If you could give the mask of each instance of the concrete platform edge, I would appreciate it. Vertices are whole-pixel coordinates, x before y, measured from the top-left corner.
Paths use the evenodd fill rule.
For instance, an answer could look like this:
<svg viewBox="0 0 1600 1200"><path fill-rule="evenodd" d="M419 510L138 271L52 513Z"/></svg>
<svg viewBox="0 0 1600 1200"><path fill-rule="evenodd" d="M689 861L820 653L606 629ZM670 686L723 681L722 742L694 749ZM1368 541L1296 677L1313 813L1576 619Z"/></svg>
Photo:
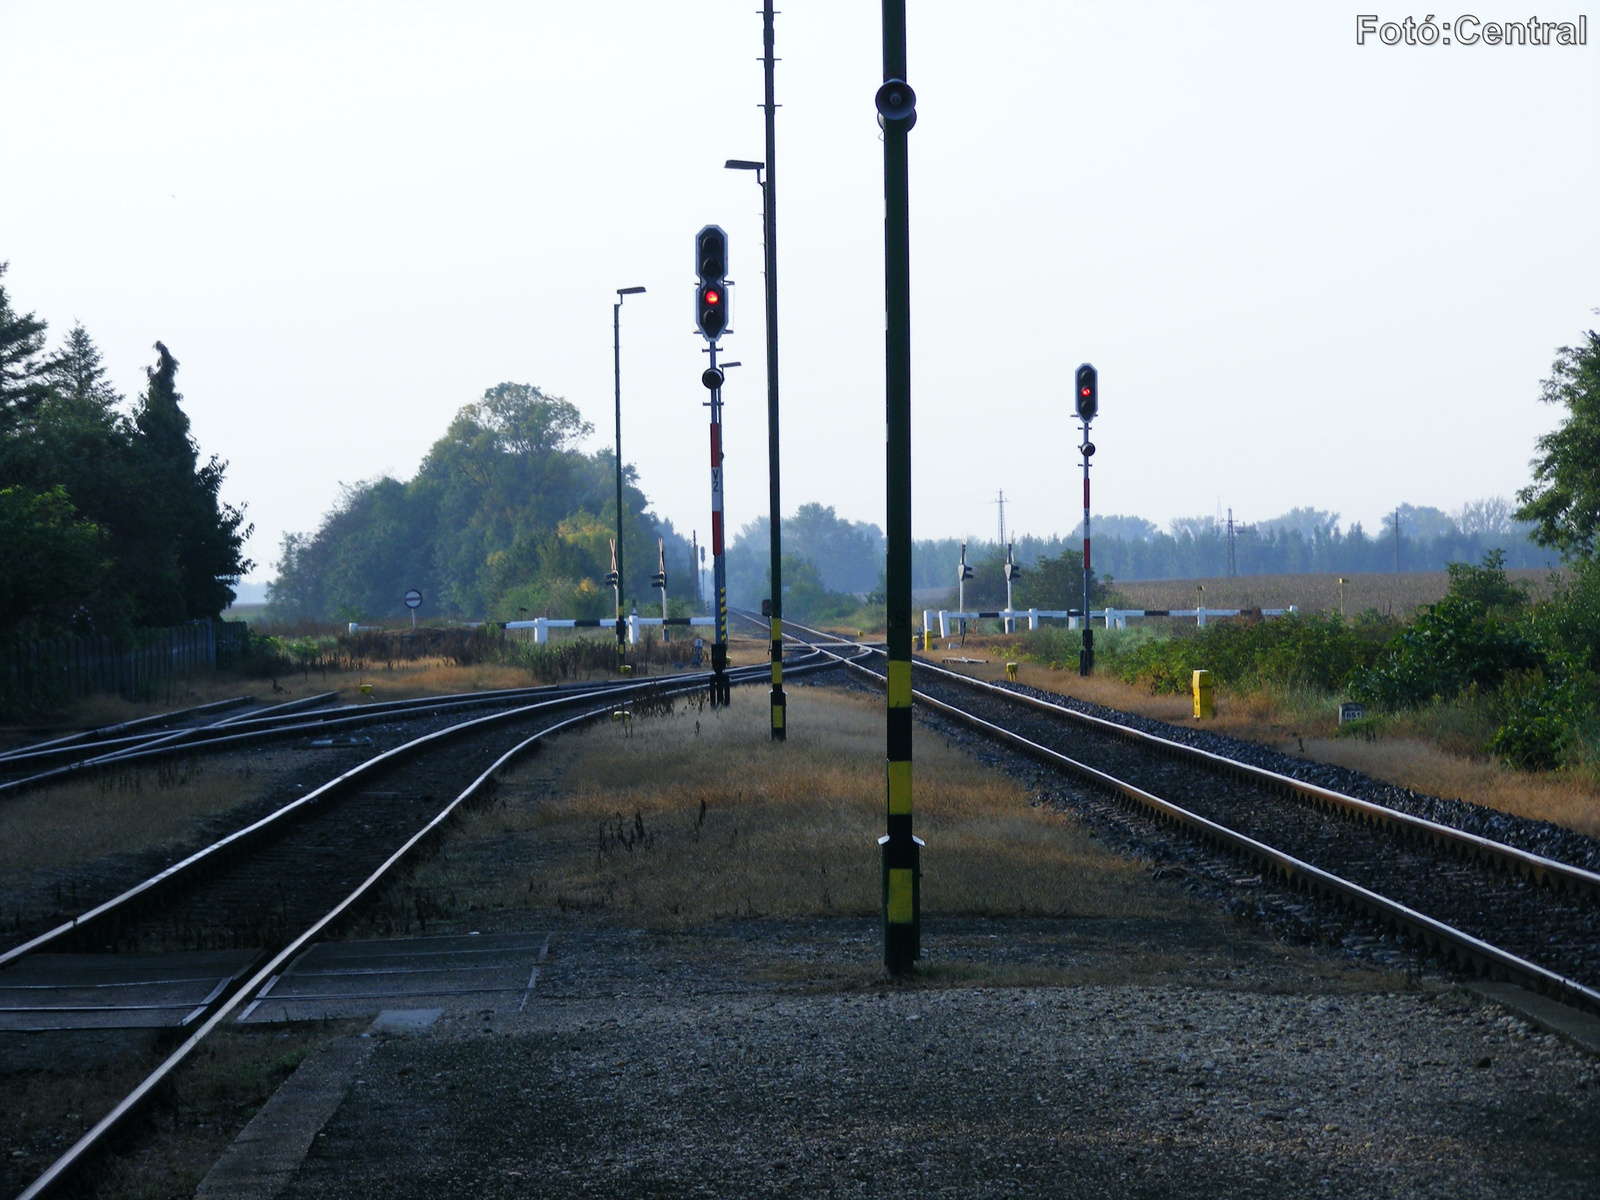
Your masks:
<svg viewBox="0 0 1600 1200"><path fill-rule="evenodd" d="M307 1153L315 1137L342 1104L359 1069L379 1040L352 1034L326 1043L311 1054L265 1103L203 1179L196 1192L196 1200L270 1200L285 1188Z"/></svg>

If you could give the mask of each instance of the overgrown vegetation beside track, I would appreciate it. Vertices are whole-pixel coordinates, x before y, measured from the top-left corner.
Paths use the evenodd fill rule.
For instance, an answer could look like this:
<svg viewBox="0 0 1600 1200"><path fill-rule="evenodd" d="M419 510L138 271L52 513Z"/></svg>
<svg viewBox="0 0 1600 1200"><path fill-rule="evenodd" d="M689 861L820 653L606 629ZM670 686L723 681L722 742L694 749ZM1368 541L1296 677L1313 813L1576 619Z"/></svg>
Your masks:
<svg viewBox="0 0 1600 1200"><path fill-rule="evenodd" d="M1216 621L1201 629L1179 626L1098 633L1097 667L1155 694L1186 694L1196 669L1209 670L1222 693L1266 699L1281 708L1322 707L1331 718L1341 700L1365 704L1370 716L1347 731L1370 736L1401 725L1449 748L1499 757L1523 769L1577 768L1600 774L1600 566L1581 562L1536 603L1523 585L1508 580L1499 551L1490 553L1481 565L1452 564L1448 594L1408 623L1371 611L1347 620L1333 613ZM1080 634L1056 628L1016 635L1006 652L1057 667L1075 666Z"/></svg>

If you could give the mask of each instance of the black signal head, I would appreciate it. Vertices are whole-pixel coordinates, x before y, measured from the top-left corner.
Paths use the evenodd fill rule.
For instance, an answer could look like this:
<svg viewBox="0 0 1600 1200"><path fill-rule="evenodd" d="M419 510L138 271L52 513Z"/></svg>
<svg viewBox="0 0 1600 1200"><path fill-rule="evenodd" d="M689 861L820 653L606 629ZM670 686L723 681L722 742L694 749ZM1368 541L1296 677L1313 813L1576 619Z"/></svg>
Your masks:
<svg viewBox="0 0 1600 1200"><path fill-rule="evenodd" d="M1085 362L1076 369L1074 393L1075 405L1078 416L1086 422L1094 418L1098 411L1098 380L1096 368Z"/></svg>
<svg viewBox="0 0 1600 1200"><path fill-rule="evenodd" d="M695 269L698 278L707 283L721 281L728 272L728 244L726 232L716 225L707 225L698 232L695 239Z"/></svg>
<svg viewBox="0 0 1600 1200"><path fill-rule="evenodd" d="M696 290L696 326L708 340L715 342L727 327L728 296L726 287L719 281L702 283Z"/></svg>

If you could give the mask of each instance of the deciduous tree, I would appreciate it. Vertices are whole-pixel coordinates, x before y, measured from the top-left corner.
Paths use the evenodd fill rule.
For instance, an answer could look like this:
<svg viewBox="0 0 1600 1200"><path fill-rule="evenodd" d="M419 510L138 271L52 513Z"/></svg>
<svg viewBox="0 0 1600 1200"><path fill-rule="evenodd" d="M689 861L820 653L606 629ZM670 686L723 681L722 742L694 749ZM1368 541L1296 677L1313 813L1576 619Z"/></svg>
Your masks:
<svg viewBox="0 0 1600 1200"><path fill-rule="evenodd" d="M1539 456L1533 460L1533 482L1518 493L1517 519L1534 523L1532 537L1540 544L1558 549L1565 558L1588 558L1593 555L1600 528L1600 335L1591 329L1579 345L1560 348L1549 378L1542 383L1541 401L1565 407L1568 412L1560 427L1538 439Z"/></svg>

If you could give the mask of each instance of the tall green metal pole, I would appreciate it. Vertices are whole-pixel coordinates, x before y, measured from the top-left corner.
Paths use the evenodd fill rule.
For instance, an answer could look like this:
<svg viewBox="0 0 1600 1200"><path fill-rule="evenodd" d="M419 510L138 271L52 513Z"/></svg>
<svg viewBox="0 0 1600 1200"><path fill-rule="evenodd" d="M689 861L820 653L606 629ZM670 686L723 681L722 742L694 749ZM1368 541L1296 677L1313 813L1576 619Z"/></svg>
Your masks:
<svg viewBox="0 0 1600 1200"><path fill-rule="evenodd" d="M620 311L624 296L619 293L614 309L614 369L616 456L616 623L615 627L619 667L625 659L625 637L621 601L623 594L623 497L620 390Z"/></svg>
<svg viewBox="0 0 1600 1200"><path fill-rule="evenodd" d="M774 32L773 0L764 0L765 152L766 169L763 190L765 261L766 343L768 407L771 605L771 739L786 740L786 702L783 683L780 467L775 155Z"/></svg>
<svg viewBox="0 0 1600 1200"><path fill-rule="evenodd" d="M909 311L908 134L915 121L915 95L904 81L906 72L905 0L882 0L884 84L875 96L884 143L886 331L887 599L888 673L887 724L887 835L881 839L884 962L892 976L907 973L920 955L920 843L912 832L912 624L911 415Z"/></svg>

